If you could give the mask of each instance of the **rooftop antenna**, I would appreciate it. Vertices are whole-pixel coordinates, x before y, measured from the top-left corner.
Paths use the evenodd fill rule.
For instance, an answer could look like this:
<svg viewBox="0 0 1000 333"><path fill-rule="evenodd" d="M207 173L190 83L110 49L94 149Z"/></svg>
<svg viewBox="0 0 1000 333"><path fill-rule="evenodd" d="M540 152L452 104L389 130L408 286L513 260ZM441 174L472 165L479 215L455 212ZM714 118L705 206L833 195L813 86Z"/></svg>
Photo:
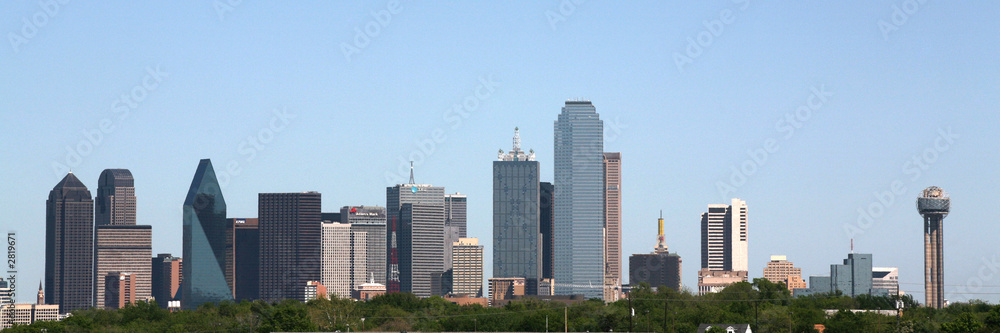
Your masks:
<svg viewBox="0 0 1000 333"><path fill-rule="evenodd" d="M854 252L854 240L852 237L851 242L850 248L851 250L852 255Z"/></svg>
<svg viewBox="0 0 1000 333"><path fill-rule="evenodd" d="M415 184L413 168L413 162L411 159L410 164L410 172L409 183L411 184Z"/></svg>

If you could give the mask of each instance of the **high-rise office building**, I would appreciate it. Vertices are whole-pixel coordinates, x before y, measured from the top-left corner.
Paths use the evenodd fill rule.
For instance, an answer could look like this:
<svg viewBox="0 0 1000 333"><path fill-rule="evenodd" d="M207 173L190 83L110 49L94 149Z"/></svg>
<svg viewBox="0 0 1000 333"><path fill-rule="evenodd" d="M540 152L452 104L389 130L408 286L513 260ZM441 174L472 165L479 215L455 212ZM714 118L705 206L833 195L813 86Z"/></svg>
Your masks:
<svg viewBox="0 0 1000 333"><path fill-rule="evenodd" d="M720 289L720 284L728 283L732 277L741 277L746 278L746 273L741 274L738 272L748 272L748 229L747 206L746 202L739 199L732 199L731 205L719 204L708 205L708 211L701 216L701 252L702 252L700 277L710 277L720 282L708 283L699 278L699 290L709 290L713 292ZM729 273L709 273L711 272L731 272ZM701 288L711 284L710 288Z"/></svg>
<svg viewBox="0 0 1000 333"><path fill-rule="evenodd" d="M519 131L516 127L512 150L506 153L501 150L498 154L498 160L493 163L493 277L510 278L519 277L525 279L525 292L530 295L537 295L537 284L542 277L543 245L540 211L540 201L539 162L535 160L534 151L522 152Z"/></svg>
<svg viewBox="0 0 1000 333"><path fill-rule="evenodd" d="M159 254L152 258L151 277L151 294L161 308L168 309L169 302L176 299L182 280L182 268L183 262L181 257L174 257L170 254Z"/></svg>
<svg viewBox="0 0 1000 333"><path fill-rule="evenodd" d="M924 189L917 201L918 210L924 220L925 294L925 306L938 309L943 308L945 303L943 289L943 262L943 221L950 211L950 196L941 188L932 186Z"/></svg>
<svg viewBox="0 0 1000 333"><path fill-rule="evenodd" d="M133 177L130 171L126 169L106 169L101 173L95 200L95 225L99 226L104 225L135 225L137 220L136 215L136 197Z"/></svg>
<svg viewBox="0 0 1000 333"><path fill-rule="evenodd" d="M675 253L669 253L665 240L664 227L664 223L661 210L661 215L658 221L658 226L657 245L652 253L646 254L635 254L629 257L629 284L634 287L641 283L648 283L651 287L656 288L663 286L680 291L681 285L682 259Z"/></svg>
<svg viewBox="0 0 1000 333"><path fill-rule="evenodd" d="M539 188L540 192L539 201L539 228L541 235L542 247L541 266L542 278L552 280L553 278L554 254L554 212L553 208L554 198L554 187L552 183L546 182L541 182ZM551 290L547 295L553 295L554 290Z"/></svg>
<svg viewBox="0 0 1000 333"><path fill-rule="evenodd" d="M127 304L131 304L137 301L136 285L137 281L135 275L130 273L116 272L107 272L102 280L104 292L101 292L103 299L101 308L112 309L119 309L124 308Z"/></svg>
<svg viewBox="0 0 1000 333"><path fill-rule="evenodd" d="M233 275L226 281L231 281L235 301L250 300L256 300L259 296L259 277L260 261L259 257L260 243L259 220L255 218L234 218L229 220L227 224L231 227L231 236L227 235L227 239L233 244L226 249L231 248L232 255L227 258L227 271L231 271Z"/></svg>
<svg viewBox="0 0 1000 333"><path fill-rule="evenodd" d="M48 304L59 305L61 310L66 313L76 310L93 307L94 269L94 204L90 191L73 173L68 173L50 192L46 205L46 226L45 285Z"/></svg>
<svg viewBox="0 0 1000 333"><path fill-rule="evenodd" d="M605 208L604 212L605 220L604 226L605 232L605 267L604 300L608 302L613 302L618 300L622 294L621 289L621 202L621 152L604 152L604 179L605 183L604 194Z"/></svg>
<svg viewBox="0 0 1000 333"><path fill-rule="evenodd" d="M784 283L789 291L793 291L796 289L803 289L807 287L806 283L802 277L800 268L795 267L793 263L788 261L786 256L782 255L772 255L769 261L763 271L763 277L773 283Z"/></svg>
<svg viewBox="0 0 1000 333"><path fill-rule="evenodd" d="M844 296L855 297L860 295L881 296L889 295L889 289L875 288L873 284L873 263L872 254L849 253L847 259L843 259L843 264L834 264L830 266L830 276L810 276L808 289L794 289L795 296L805 296L817 294L826 294L840 291Z"/></svg>
<svg viewBox="0 0 1000 333"><path fill-rule="evenodd" d="M445 194L444 198L445 208L445 271L452 269L452 250L450 244L466 237L467 227L467 196L459 193L453 194Z"/></svg>
<svg viewBox="0 0 1000 333"><path fill-rule="evenodd" d="M430 297L435 291L440 293L440 285L432 282L440 282L440 278L444 271L444 225L445 221L444 210L444 188L415 183L411 166L411 174L409 184L401 184L387 188L387 228L386 243L388 248L387 269L387 292L411 292L421 297Z"/></svg>
<svg viewBox="0 0 1000 333"><path fill-rule="evenodd" d="M210 159L202 159L199 164L183 206L183 253L184 263L182 267L183 282L181 286L181 304L183 309L195 309L202 304L210 302L219 302L233 299L232 291L227 282L225 273L227 253L226 248L228 229L226 215L226 204Z"/></svg>
<svg viewBox="0 0 1000 333"><path fill-rule="evenodd" d="M478 238L462 238L451 244L453 255L452 281L450 289L450 294L463 295L468 295L474 297L482 297L483 273L483 246L479 245Z"/></svg>
<svg viewBox="0 0 1000 333"><path fill-rule="evenodd" d="M554 269L555 291L557 295L583 294L587 298L602 298L605 268L604 213L604 160L603 123L591 101L567 101L554 125L554 176L555 180L554 225Z"/></svg>
<svg viewBox="0 0 1000 333"><path fill-rule="evenodd" d="M316 192L303 192L301 193L263 193L259 194L260 263L259 288L260 298L269 301L278 301L286 299L304 300L303 289L307 282L321 280L322 231L321 210L321 194Z"/></svg>
<svg viewBox="0 0 1000 333"><path fill-rule="evenodd" d="M94 307L103 308L106 304L104 283L108 273L117 272L129 274L131 279L130 286L135 295L129 302L141 300L145 301L151 299L151 272L150 259L152 255L151 244L152 233L149 225L108 224L96 226L95 233L96 246L95 257L95 300Z"/></svg>
<svg viewBox="0 0 1000 333"><path fill-rule="evenodd" d="M321 282L330 294L340 298L350 298L355 287L366 282L367 266L367 232L355 230L354 225L345 223L324 221L322 225L322 277Z"/></svg>
<svg viewBox="0 0 1000 333"><path fill-rule="evenodd" d="M352 230L365 233L367 238L366 241L367 246L366 253L366 266L368 271L366 281L374 278L375 283L385 284L386 278L386 265L387 251L386 234L387 230L386 217L386 208L375 206L346 206L341 209L340 214L341 218L340 222L347 223L351 225Z"/></svg>

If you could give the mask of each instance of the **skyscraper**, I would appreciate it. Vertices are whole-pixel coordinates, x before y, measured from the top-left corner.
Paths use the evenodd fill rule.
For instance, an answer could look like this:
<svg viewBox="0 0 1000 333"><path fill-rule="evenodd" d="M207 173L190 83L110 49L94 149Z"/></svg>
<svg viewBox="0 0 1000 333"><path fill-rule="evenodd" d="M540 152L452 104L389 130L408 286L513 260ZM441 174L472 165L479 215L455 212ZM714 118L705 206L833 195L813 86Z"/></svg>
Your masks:
<svg viewBox="0 0 1000 333"><path fill-rule="evenodd" d="M226 217L226 204L210 160L204 158L200 162L183 206L183 253L184 263L182 267L183 279L181 290L181 303L183 309L195 309L203 303L233 300L232 290L228 286L225 275L226 267L226 237L228 229Z"/></svg>
<svg viewBox="0 0 1000 333"><path fill-rule="evenodd" d="M665 240L664 227L664 223L661 210L661 215L658 221L658 226L657 245L652 253L646 254L635 254L629 257L629 284L634 287L641 283L648 283L651 287L656 288L663 286L679 291L681 288L681 283L682 261L679 255L669 253Z"/></svg>
<svg viewBox="0 0 1000 333"><path fill-rule="evenodd" d="M228 224L232 226L232 241L232 259L231 263L233 275L231 279L234 291L234 297L236 301L249 300L255 300L259 298L260 243L259 220L255 218L231 218Z"/></svg>
<svg viewBox="0 0 1000 333"><path fill-rule="evenodd" d="M605 183L604 192L605 208L604 212L605 220L604 226L605 230L605 267L604 300L610 302L617 301L621 293L621 210L621 152L604 152L604 179Z"/></svg>
<svg viewBox="0 0 1000 333"><path fill-rule="evenodd" d="M95 200L95 225L99 226L104 225L135 225L137 221L136 214L136 197L133 177L130 171L126 169L106 169L100 174L98 188Z"/></svg>
<svg viewBox="0 0 1000 333"><path fill-rule="evenodd" d="M459 193L444 195L445 209L445 271L452 269L452 249L450 244L466 237L467 225L467 196Z"/></svg>
<svg viewBox="0 0 1000 333"><path fill-rule="evenodd" d="M321 194L316 192L304 192L300 193L259 193L260 266L259 292L261 300L278 301L286 299L295 299L304 301L303 289L307 282L321 280L322 231L321 212Z"/></svg>
<svg viewBox="0 0 1000 333"><path fill-rule="evenodd" d="M411 292L421 297L430 297L435 291L440 292L440 286L431 282L439 281L444 269L444 225L445 221L444 210L444 188L425 184L415 184L411 168L410 184L400 184L387 188L387 230L386 241L388 249L387 268L387 292Z"/></svg>
<svg viewBox="0 0 1000 333"><path fill-rule="evenodd" d="M46 205L46 227L45 292L48 304L60 305L61 312L65 313L93 306L94 270L94 203L90 192L86 187L73 173L68 173L50 192Z"/></svg>
<svg viewBox="0 0 1000 333"><path fill-rule="evenodd" d="M941 188L932 186L925 189L917 200L917 207L924 220L925 272L925 306L939 309L944 307L943 278L943 221L950 211L950 196Z"/></svg>
<svg viewBox="0 0 1000 333"><path fill-rule="evenodd" d="M124 273L130 275L129 287L134 296L129 302L151 299L151 272L150 259L152 255L151 246L152 231L149 225L108 224L96 226L95 235L96 242L95 261L95 307L102 308L106 305L105 290L105 280L109 273L114 272Z"/></svg>
<svg viewBox="0 0 1000 333"><path fill-rule="evenodd" d="M468 295L474 297L482 297L483 273L483 246L479 245L478 238L462 238L450 244L453 254L452 282L449 289L452 294L461 295Z"/></svg>
<svg viewBox="0 0 1000 333"><path fill-rule="evenodd" d="M340 298L350 298L355 287L366 282L367 266L367 232L355 230L353 225L345 223L324 221L322 225L322 277L321 284L325 286L330 294Z"/></svg>
<svg viewBox="0 0 1000 333"><path fill-rule="evenodd" d="M603 123L591 101L567 101L554 125L554 175L555 179L554 266L555 294L560 295L582 294L589 298L601 298L603 294L605 250L604 231L604 160Z"/></svg>
<svg viewBox="0 0 1000 333"><path fill-rule="evenodd" d="M708 272L731 272L731 274L724 274L720 276L739 277L746 278L748 267L748 229L747 206L746 202L739 199L732 199L731 205L717 204L708 205L708 211L701 216L701 249L702 255L700 276L717 276L717 274ZM714 284L710 290L717 290L719 286ZM700 278L699 282L700 288L703 283ZM737 272L745 272L741 274Z"/></svg>
<svg viewBox="0 0 1000 333"><path fill-rule="evenodd" d="M151 287L151 294L161 308L167 309L170 302L176 297L182 281L182 258L178 257L174 257L170 254L158 254L158 256L152 258Z"/></svg>
<svg viewBox="0 0 1000 333"><path fill-rule="evenodd" d="M554 187L552 183L546 182L541 182L539 187L540 191L539 204L539 227L542 241L541 274L543 279L553 279L554 253L554 237L553 233L554 225L554 212L553 208L554 196Z"/></svg>
<svg viewBox="0 0 1000 333"><path fill-rule="evenodd" d="M493 163L493 277L504 278L524 277L526 293L530 295L537 294L538 281L542 278L542 257L544 244L541 231L539 165L535 158L533 151L527 152L522 151L519 130L515 128L513 149L505 154L501 149L498 155L498 160Z"/></svg>
<svg viewBox="0 0 1000 333"><path fill-rule="evenodd" d="M387 251L386 234L387 230L386 219L386 208L375 206L346 206L340 209L341 222L350 224L352 229L361 232L365 232L367 237L366 242L367 246L366 253L366 266L368 271L365 282L372 278L378 283L385 284L386 280L386 265Z"/></svg>

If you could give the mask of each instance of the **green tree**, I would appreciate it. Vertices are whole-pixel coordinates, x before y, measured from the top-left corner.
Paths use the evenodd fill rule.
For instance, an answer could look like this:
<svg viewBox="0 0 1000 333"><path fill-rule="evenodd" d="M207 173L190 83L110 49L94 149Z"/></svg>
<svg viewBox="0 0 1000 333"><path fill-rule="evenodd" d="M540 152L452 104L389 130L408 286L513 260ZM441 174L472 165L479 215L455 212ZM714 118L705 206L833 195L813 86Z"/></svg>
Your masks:
<svg viewBox="0 0 1000 333"><path fill-rule="evenodd" d="M945 333L979 333L984 327L972 313L965 312L961 314L953 321L941 325L941 331Z"/></svg>

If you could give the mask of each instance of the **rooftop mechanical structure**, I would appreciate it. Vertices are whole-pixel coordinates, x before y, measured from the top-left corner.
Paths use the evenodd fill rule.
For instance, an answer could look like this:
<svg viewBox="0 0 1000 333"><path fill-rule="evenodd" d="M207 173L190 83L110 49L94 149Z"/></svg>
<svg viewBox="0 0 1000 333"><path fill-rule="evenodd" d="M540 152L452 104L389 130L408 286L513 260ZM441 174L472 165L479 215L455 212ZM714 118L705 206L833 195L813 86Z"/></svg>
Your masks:
<svg viewBox="0 0 1000 333"><path fill-rule="evenodd" d="M944 307L943 288L943 221L950 211L950 198L944 190L933 185L923 190L917 200L917 207L924 220L925 270L925 306L939 309Z"/></svg>

